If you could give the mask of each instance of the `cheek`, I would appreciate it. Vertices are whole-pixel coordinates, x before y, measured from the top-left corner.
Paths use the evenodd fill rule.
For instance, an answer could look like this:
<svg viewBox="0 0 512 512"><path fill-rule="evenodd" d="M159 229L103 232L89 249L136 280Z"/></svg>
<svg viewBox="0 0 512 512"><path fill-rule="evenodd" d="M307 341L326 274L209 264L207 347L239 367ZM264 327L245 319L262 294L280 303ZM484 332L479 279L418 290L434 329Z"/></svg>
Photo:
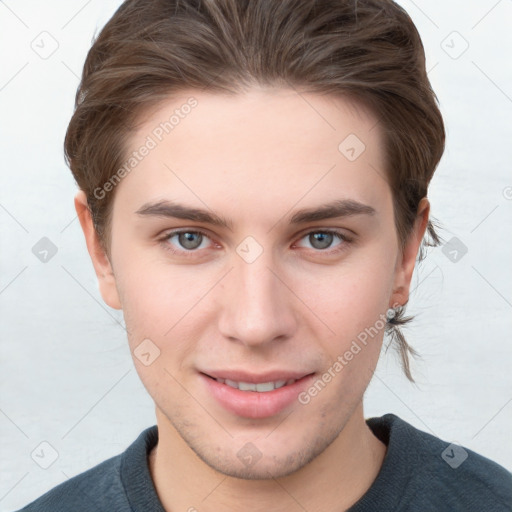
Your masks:
<svg viewBox="0 0 512 512"><path fill-rule="evenodd" d="M317 336L318 341L327 357L320 379L327 383L328 390L323 399L324 403L337 402L339 414L350 409L360 398L371 379L379 358L386 325L385 315L387 308L392 280L392 267L389 261L381 260L374 262L360 260L350 268L346 266L342 270L334 271L330 278L324 280L325 286L317 289L313 295L319 317L335 332L326 337Z"/></svg>
<svg viewBox="0 0 512 512"><path fill-rule="evenodd" d="M194 339L198 339L198 324L194 314L194 305L200 301L200 294L190 284L190 276L187 280L179 269L164 268L161 264L138 259L134 256L129 263L120 268L118 278L124 317L128 333L128 342L136 370L143 384L150 395L155 397L162 393L170 398L175 397L174 392L179 392L175 378L179 379L179 367L187 362L194 353Z"/></svg>
<svg viewBox="0 0 512 512"><path fill-rule="evenodd" d="M336 334L344 339L354 337L360 332L374 325L382 314L386 313L391 292L393 279L393 264L392 259L380 253L381 257L366 257L355 258L349 262L343 263L338 267L331 267L328 273L318 274L312 279L306 277L307 286L302 286L299 279L295 282L301 287L301 295L308 298L308 303L314 304L314 310Z"/></svg>
<svg viewBox="0 0 512 512"><path fill-rule="evenodd" d="M151 260L142 251L140 255L134 253L118 267L117 280L126 324L129 331L129 339L132 350L145 338L153 339L162 352L171 344L175 355L190 347L190 341L197 326L197 321L194 321L195 310L200 310L203 299L211 285L211 281L206 272L196 269L192 266L174 266L164 263L160 260Z"/></svg>

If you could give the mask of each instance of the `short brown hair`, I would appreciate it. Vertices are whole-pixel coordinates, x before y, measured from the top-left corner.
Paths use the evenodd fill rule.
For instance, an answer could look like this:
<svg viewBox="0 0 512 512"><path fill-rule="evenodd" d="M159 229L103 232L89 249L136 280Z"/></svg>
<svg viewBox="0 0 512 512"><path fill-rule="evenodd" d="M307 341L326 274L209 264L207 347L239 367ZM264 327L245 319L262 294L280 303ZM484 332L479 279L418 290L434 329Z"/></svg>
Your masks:
<svg viewBox="0 0 512 512"><path fill-rule="evenodd" d="M127 140L144 114L163 100L182 90L201 89L217 93L238 94L256 85L300 88L304 91L332 94L354 98L371 109L378 119L385 141L387 178L393 195L395 224L402 249L414 224L420 199L426 197L429 183L444 151L445 135L443 120L426 72L424 49L418 32L408 14L391 0L126 0L101 31L88 53L76 97L74 113L68 127L64 143L66 159L78 185L85 193L97 233L106 253L110 255L110 221L115 190L99 200L94 192L113 176L125 160ZM411 381L408 354L417 354L406 342L398 327L412 318L402 318L405 304L387 326L396 339L405 372ZM424 246L438 246L441 240L430 220L418 259L424 259Z"/></svg>

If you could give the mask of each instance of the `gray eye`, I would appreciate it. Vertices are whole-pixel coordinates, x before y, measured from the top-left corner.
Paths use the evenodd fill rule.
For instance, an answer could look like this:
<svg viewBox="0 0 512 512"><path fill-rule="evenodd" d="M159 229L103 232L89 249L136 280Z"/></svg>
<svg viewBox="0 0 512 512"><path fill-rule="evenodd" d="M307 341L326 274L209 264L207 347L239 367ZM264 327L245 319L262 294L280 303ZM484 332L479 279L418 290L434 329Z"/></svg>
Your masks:
<svg viewBox="0 0 512 512"><path fill-rule="evenodd" d="M334 236L332 233L322 232L316 232L309 235L309 241L315 249L324 249L328 248L332 244Z"/></svg>
<svg viewBox="0 0 512 512"><path fill-rule="evenodd" d="M189 249L197 249L201 244L203 237L202 233L196 232L182 232L177 234L174 236L178 236L178 240L180 245L184 248Z"/></svg>

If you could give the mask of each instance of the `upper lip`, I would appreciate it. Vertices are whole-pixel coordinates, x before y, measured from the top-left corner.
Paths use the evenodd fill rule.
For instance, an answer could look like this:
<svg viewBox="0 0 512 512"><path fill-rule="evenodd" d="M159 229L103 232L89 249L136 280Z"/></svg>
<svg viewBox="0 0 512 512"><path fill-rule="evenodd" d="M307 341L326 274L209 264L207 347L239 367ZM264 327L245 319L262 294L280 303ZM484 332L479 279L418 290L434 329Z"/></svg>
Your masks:
<svg viewBox="0 0 512 512"><path fill-rule="evenodd" d="M251 373L241 370L211 370L200 372L215 379L227 379L237 382L252 383L256 384L261 383L274 382L283 380L287 381L293 379L298 380L312 373L313 372L300 372L285 370L276 370L258 374Z"/></svg>

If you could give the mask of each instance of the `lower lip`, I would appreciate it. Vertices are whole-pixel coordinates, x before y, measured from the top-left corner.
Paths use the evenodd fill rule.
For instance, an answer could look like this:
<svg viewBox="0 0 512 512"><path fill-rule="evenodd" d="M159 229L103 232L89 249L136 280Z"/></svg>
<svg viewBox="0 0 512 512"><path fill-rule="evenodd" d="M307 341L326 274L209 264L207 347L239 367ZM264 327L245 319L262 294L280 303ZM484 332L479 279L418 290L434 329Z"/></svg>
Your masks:
<svg viewBox="0 0 512 512"><path fill-rule="evenodd" d="M213 396L224 408L238 416L255 419L270 417L279 413L296 401L298 396L310 383L314 376L313 374L305 376L290 385L286 385L278 389L266 392L242 391L236 388L220 383L214 379L203 374L200 374L209 391Z"/></svg>

